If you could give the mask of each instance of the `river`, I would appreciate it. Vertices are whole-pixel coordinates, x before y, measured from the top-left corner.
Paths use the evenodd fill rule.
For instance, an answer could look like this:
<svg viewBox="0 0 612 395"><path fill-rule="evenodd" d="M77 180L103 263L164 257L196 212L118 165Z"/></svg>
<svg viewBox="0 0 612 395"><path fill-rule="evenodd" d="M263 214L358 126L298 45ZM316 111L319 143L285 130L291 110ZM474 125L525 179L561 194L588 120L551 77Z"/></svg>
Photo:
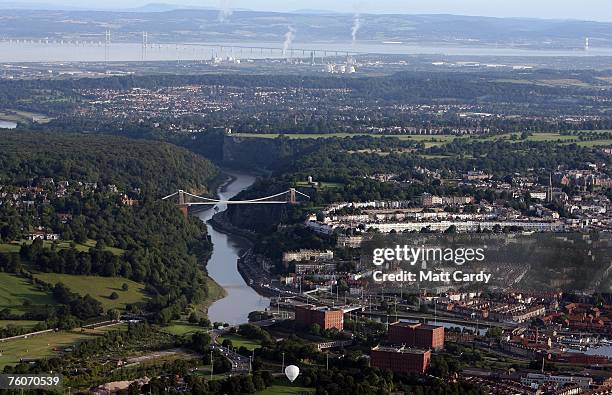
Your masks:
<svg viewBox="0 0 612 395"><path fill-rule="evenodd" d="M237 268L237 259L249 247L249 243L241 237L216 231L208 222L216 212L213 208L197 214L199 218L207 224L207 228L213 244L213 251L207 266L209 276L226 290L227 296L213 303L208 310L208 316L211 322L222 322L234 325L248 322L248 313L257 310L263 310L269 306L269 299L262 297L245 282ZM218 193L221 200L230 199L253 184L255 180L255 176L232 172L228 172L233 178L230 182L219 189ZM216 206L221 213L228 207L224 204L220 204Z"/></svg>
<svg viewBox="0 0 612 395"><path fill-rule="evenodd" d="M10 121L8 121L0 120L0 129L14 129L17 127L17 123Z"/></svg>

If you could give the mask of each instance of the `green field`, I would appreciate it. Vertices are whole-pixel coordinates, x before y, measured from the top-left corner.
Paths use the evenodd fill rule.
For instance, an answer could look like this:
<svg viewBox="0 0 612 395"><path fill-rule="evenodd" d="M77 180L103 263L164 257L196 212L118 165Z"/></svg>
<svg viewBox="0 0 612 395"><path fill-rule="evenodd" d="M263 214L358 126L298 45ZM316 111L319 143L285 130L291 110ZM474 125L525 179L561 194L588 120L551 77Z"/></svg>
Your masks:
<svg viewBox="0 0 612 395"><path fill-rule="evenodd" d="M584 141L575 143L579 146L586 147L611 147L612 145L612 140L595 140L593 141Z"/></svg>
<svg viewBox="0 0 612 395"><path fill-rule="evenodd" d="M328 134L285 134L282 136L292 139L307 139L330 138L344 138L360 136L368 136L380 138L381 137L393 137L398 138L401 140L407 140L421 142L426 142L426 145L438 145L447 143L457 138L453 135L385 135L361 133L332 133ZM282 134L260 134L238 133L230 135L234 137L253 138L260 138L273 139L278 137Z"/></svg>
<svg viewBox="0 0 612 395"><path fill-rule="evenodd" d="M444 155L426 155L424 154L419 156L425 159L448 159L453 158L456 156Z"/></svg>
<svg viewBox="0 0 612 395"><path fill-rule="evenodd" d="M199 326L186 323L182 322L176 322L164 327L160 330L163 332L177 336L181 336L198 332L206 332L207 329Z"/></svg>
<svg viewBox="0 0 612 395"><path fill-rule="evenodd" d="M49 123L52 119L42 114L23 111L17 110L2 110L0 113L0 120L16 122L17 123L24 123L28 124L33 123L35 118L37 123Z"/></svg>
<svg viewBox="0 0 612 395"><path fill-rule="evenodd" d="M119 325L111 327L84 331L77 330L69 331L52 332L30 337L25 339L12 340L0 343L0 372L6 365L13 365L19 362L21 358L34 359L57 356L62 351L66 348L72 346L81 341L95 338L104 333L114 330L119 330L123 327Z"/></svg>
<svg viewBox="0 0 612 395"><path fill-rule="evenodd" d="M228 338L232 342L232 346L235 348L245 347L246 349L251 350L262 347L259 341L244 338L243 336L229 334L218 338L218 342L221 343Z"/></svg>
<svg viewBox="0 0 612 395"><path fill-rule="evenodd" d="M81 340L92 338L92 335L75 332L64 332L60 332L45 334L31 337L27 339L10 340L0 344L0 369L7 365L18 364L21 358L36 359L58 355L57 351L72 345Z"/></svg>
<svg viewBox="0 0 612 395"><path fill-rule="evenodd" d="M0 273L0 284L3 284L0 288L0 310L7 308L13 313L20 314L35 309L42 308L49 304L53 304L54 301L51 295L37 289L24 278L14 275L6 273ZM28 306L23 305L27 301Z"/></svg>
<svg viewBox="0 0 612 395"><path fill-rule="evenodd" d="M341 188L345 185L344 184L331 182L319 182L317 186L321 189L336 189ZM301 181L296 183L296 187L301 188L307 188L312 186L307 182L305 181Z"/></svg>
<svg viewBox="0 0 612 395"><path fill-rule="evenodd" d="M434 146L447 144L458 138L463 139L473 139L483 141L508 140L514 135L520 135L517 133L511 133L484 138L480 138L471 136L467 137L459 137L452 135L388 135L366 134L358 133L354 134L348 133L332 133L328 134L285 134L282 136L292 139L342 138L358 136L385 137L395 137L401 140L419 142L423 142L426 148ZM578 141L578 136L564 135L557 133L534 133L528 137L528 141L542 141L566 143L571 143L575 141L577 145L587 147L612 145L612 140ZM230 135L235 137L252 138L262 138L271 139L279 137L281 134L259 134L238 133ZM597 131L586 131L593 133L599 132ZM520 140L511 140L514 141L522 141Z"/></svg>
<svg viewBox="0 0 612 395"><path fill-rule="evenodd" d="M612 145L612 140L608 139L589 141L580 141L578 136L568 135L562 135L559 133L548 132L544 133L534 133L527 137L527 141L544 142L554 142L562 144L570 144L574 143L580 146L588 147L603 146L608 146ZM512 137L519 137L521 133L510 133L483 138L474 138L478 141L493 141L504 140L512 142L519 142L523 140L511 140ZM598 131L584 131L588 133L610 132L606 130L600 130ZM460 137L463 139L471 137Z"/></svg>
<svg viewBox="0 0 612 395"><path fill-rule="evenodd" d="M0 243L0 253L19 253L20 249L20 244L14 243Z"/></svg>
<svg viewBox="0 0 612 395"><path fill-rule="evenodd" d="M9 243L0 244L0 253L19 253L21 246L24 243L28 245L32 244L32 240L22 240ZM54 243L58 249L66 249L71 248L72 244L70 241L59 241L55 242L47 240L43 241L43 248L50 248ZM74 246L75 249L80 252L87 252L96 245L96 241L92 240L89 240L83 244L75 243ZM111 252L115 255L119 256L124 254L125 251L121 249L112 247L105 247L104 249Z"/></svg>
<svg viewBox="0 0 612 395"><path fill-rule="evenodd" d="M88 251L96 245L96 241L94 240L89 240L83 244L76 244L76 249L79 250L84 251ZM109 251L115 255L120 256L124 254L125 250L119 248L107 246L108 247L104 247L104 250ZM67 246L70 246L69 242Z"/></svg>
<svg viewBox="0 0 612 395"><path fill-rule="evenodd" d="M21 320L17 321L13 320L0 320L0 328L5 328L9 326L21 327L22 328L31 329L41 322L40 321L28 320Z"/></svg>
<svg viewBox="0 0 612 395"><path fill-rule="evenodd" d="M312 394L316 393L314 388L301 387L290 383L282 384L277 380L277 384L275 384L262 391L255 393L258 395L291 395Z"/></svg>
<svg viewBox="0 0 612 395"><path fill-rule="evenodd" d="M129 327L129 323L120 323L120 324L108 326L101 327L94 329L88 330L90 329L84 331L87 333L94 334L104 334L115 331L127 331Z"/></svg>
<svg viewBox="0 0 612 395"><path fill-rule="evenodd" d="M579 140L576 136L567 135L563 135L556 133L534 133L527 138L528 141L558 141L562 142L574 140Z"/></svg>
<svg viewBox="0 0 612 395"><path fill-rule="evenodd" d="M126 304L131 304L145 301L144 289L144 285L124 278L117 277L82 276L50 273L40 273L35 275L35 277L47 283L55 284L60 282L67 286L70 290L83 296L88 294L102 303L104 309L124 309ZM108 297L115 291L119 296L117 300L112 300ZM128 284L128 291L122 291L122 286L124 283Z"/></svg>

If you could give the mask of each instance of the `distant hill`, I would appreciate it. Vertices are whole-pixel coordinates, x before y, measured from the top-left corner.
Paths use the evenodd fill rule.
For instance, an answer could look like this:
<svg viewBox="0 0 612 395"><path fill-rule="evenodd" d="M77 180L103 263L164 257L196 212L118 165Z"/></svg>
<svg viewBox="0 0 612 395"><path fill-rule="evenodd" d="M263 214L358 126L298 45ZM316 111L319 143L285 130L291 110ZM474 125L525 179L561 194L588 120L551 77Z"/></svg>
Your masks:
<svg viewBox="0 0 612 395"><path fill-rule="evenodd" d="M79 10L82 8L67 5L63 4L53 4L32 2L6 1L0 0L0 9L9 10L7 9L22 10Z"/></svg>
<svg viewBox="0 0 612 395"><path fill-rule="evenodd" d="M119 12L123 11L142 12L164 12L185 9L214 10L210 7L190 6L173 4L165 3L151 3L146 5L139 7L116 10Z"/></svg>
<svg viewBox="0 0 612 395"><path fill-rule="evenodd" d="M296 14L317 15L334 15L341 14L343 13L332 11L327 10L307 9L298 9L300 10L295 10L290 13Z"/></svg>
<svg viewBox="0 0 612 395"><path fill-rule="evenodd" d="M112 26L114 41L140 42L140 32L148 31L150 39L158 42L195 41L221 42L226 41L240 41L283 42L289 25L296 29L295 42L352 42L351 30L354 24L354 15L306 9L295 12L282 13L236 10L228 17L220 21L218 9L190 8L165 3L153 3L146 6L118 11L82 11L74 10L50 12L46 10L9 10L1 12L0 36L10 38L62 38L78 35L85 37L102 36L105 26ZM572 20L555 20L447 15L394 15L362 14L360 18L361 26L357 33L357 41L378 43L393 41L416 44L471 45L510 45L516 47L563 48L582 48L587 37L591 38L591 46L612 46L612 23ZM5 4L13 4L0 2L0 8Z"/></svg>
<svg viewBox="0 0 612 395"><path fill-rule="evenodd" d="M0 9L29 10L44 10L67 11L80 11L103 12L111 11L112 12L164 12L183 9L213 10L214 7L194 6L166 3L151 3L138 7L107 8L103 7L72 6L60 3L45 3L29 2L6 1L0 0Z"/></svg>

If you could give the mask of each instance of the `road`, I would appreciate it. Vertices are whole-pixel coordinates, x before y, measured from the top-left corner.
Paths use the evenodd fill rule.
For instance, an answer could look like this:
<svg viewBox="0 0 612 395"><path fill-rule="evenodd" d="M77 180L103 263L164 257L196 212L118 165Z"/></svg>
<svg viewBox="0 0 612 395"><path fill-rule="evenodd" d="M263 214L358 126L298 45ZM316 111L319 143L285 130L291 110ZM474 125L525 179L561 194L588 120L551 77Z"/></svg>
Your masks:
<svg viewBox="0 0 612 395"><path fill-rule="evenodd" d="M211 345L211 350L218 350L231 362L232 366L232 373L244 373L250 371L250 358L243 356L239 354L233 350L221 345L217 338L224 336L222 335L228 334L229 328L225 328L221 330L219 329L214 329L209 332L212 340Z"/></svg>

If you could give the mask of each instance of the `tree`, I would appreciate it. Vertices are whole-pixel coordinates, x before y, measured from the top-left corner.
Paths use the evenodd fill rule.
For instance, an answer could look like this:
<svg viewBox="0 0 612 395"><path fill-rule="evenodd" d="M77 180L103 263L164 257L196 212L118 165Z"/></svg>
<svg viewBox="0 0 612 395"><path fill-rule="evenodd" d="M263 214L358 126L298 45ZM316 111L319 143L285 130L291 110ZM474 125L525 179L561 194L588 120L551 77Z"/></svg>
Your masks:
<svg viewBox="0 0 612 395"><path fill-rule="evenodd" d="M432 359L430 369L430 374L442 378L447 377L449 373L449 369L448 364L444 356L435 356Z"/></svg>
<svg viewBox="0 0 612 395"><path fill-rule="evenodd" d="M141 389L140 384L136 381L132 383L131 383L129 387L128 388L128 395L140 395L141 393Z"/></svg>
<svg viewBox="0 0 612 395"><path fill-rule="evenodd" d="M190 348L199 353L204 353L208 351L211 341L211 337L207 333L203 332L198 332L191 335Z"/></svg>
<svg viewBox="0 0 612 395"><path fill-rule="evenodd" d="M452 225L447 228L444 233L449 234L455 234L457 233L457 229L456 225Z"/></svg>
<svg viewBox="0 0 612 395"><path fill-rule="evenodd" d="M107 318L112 321L117 321L120 319L121 315L119 311L115 309L111 309L107 311Z"/></svg>
<svg viewBox="0 0 612 395"><path fill-rule="evenodd" d="M213 371L214 374L218 374L225 373L231 371L232 367L232 365L230 361L217 350L213 353L213 358L214 362Z"/></svg>
<svg viewBox="0 0 612 395"><path fill-rule="evenodd" d="M315 323L314 323L309 326L309 332L312 334L316 336L320 336L321 334L321 327L319 324Z"/></svg>
<svg viewBox="0 0 612 395"><path fill-rule="evenodd" d="M503 330L501 328L497 327L492 327L487 331L486 336L487 337L498 340L501 340L503 334Z"/></svg>

